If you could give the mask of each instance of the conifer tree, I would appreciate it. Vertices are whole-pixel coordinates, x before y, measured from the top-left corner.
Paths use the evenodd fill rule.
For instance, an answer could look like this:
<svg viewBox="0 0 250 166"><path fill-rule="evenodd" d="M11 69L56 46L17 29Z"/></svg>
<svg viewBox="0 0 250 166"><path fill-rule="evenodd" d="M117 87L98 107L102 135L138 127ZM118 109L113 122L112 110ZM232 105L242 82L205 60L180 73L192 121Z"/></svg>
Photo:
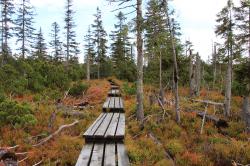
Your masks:
<svg viewBox="0 0 250 166"><path fill-rule="evenodd" d="M232 86L232 68L233 54L234 40L234 36L233 32L235 25L233 21L233 4L232 0L228 0L227 4L217 15L217 19L218 25L217 25L215 33L219 36L221 36L225 41L224 45L227 53L228 64L225 84L226 85L225 92L225 110L224 114L227 116L230 116L231 104L231 98L232 94L231 90Z"/></svg>
<svg viewBox="0 0 250 166"><path fill-rule="evenodd" d="M35 44L34 49L35 49L34 56L39 59L44 60L48 59L47 58L47 53L46 51L47 49L44 37L42 31L41 26L37 35Z"/></svg>
<svg viewBox="0 0 250 166"><path fill-rule="evenodd" d="M15 13L14 9L15 10L13 2L13 0L2 0L0 1L1 9L1 18L2 16L1 23L2 27L1 25L2 37L1 35L2 41L2 53L4 57L3 56L3 61L6 61L8 55L10 54L11 50L10 51L8 40L12 38L13 36L13 31L14 27L10 24L13 24L14 23L13 16Z"/></svg>
<svg viewBox="0 0 250 166"><path fill-rule="evenodd" d="M78 48L78 44L76 41L76 33L74 30L74 29L76 26L74 21L73 18L74 13L75 13L72 8L73 8L73 0L66 0L65 13L65 17L64 22L65 20L65 25L64 29L67 31L65 32L66 38L66 43L63 45L65 46L66 58L67 63L72 60L75 60L77 56L80 52Z"/></svg>
<svg viewBox="0 0 250 166"><path fill-rule="evenodd" d="M119 12L116 16L116 17L118 21L114 26L115 29L110 36L113 43L111 43L111 56L113 64L114 74L120 79L126 79L130 81L134 81L135 69L135 64L133 59L133 55L131 53L131 45L129 41L129 37L128 35L129 31L129 27L126 23L126 18L122 12Z"/></svg>
<svg viewBox="0 0 250 166"><path fill-rule="evenodd" d="M62 50L61 52L62 48L62 41L61 43L59 32L60 34L60 28L57 22L53 22L55 23L52 23L52 29L50 34L51 38L51 42L49 44L53 51L52 50L53 55L53 59L57 61L62 60Z"/></svg>
<svg viewBox="0 0 250 166"><path fill-rule="evenodd" d="M134 7L136 7L136 30L137 36L136 34L137 40L137 82L137 101L136 116L139 121L143 124L144 115L143 102L143 65L144 61L143 52L143 37L142 39L143 27L142 4L142 0L136 0L135 3ZM133 2L133 0L116 0L118 1L113 0L109 0L107 1L114 2L120 2L120 5L125 4L127 3L125 2Z"/></svg>
<svg viewBox="0 0 250 166"><path fill-rule="evenodd" d="M33 23L34 15L33 6L31 5L29 0L21 0L21 4L19 4L19 7L17 13L17 19L15 20L16 28L16 32L15 34L17 38L17 43L21 43L21 46L17 49L21 51L21 57L24 59L27 53L31 53L32 44L33 44L34 35L34 31L35 29L33 27L34 21Z"/></svg>
<svg viewBox="0 0 250 166"><path fill-rule="evenodd" d="M89 82L91 75L91 66L93 63L94 57L95 59L94 47L93 42L93 38L91 30L91 29L89 26L87 34L84 37L85 43L84 47L85 45L85 58L86 68L87 74L86 73L86 78Z"/></svg>
<svg viewBox="0 0 250 166"><path fill-rule="evenodd" d="M149 66L157 65L155 66L160 69L159 70L159 86L160 92L159 94L161 102L164 103L164 93L163 84L162 80L163 80L162 76L163 71L162 67L163 59L164 61L171 56L167 56L167 41L168 37L166 16L164 12L164 8L162 7L161 2L160 0L150 0L147 7L145 27L146 32L145 37L146 35L146 44L148 59Z"/></svg>
<svg viewBox="0 0 250 166"><path fill-rule="evenodd" d="M96 61L98 69L97 70L98 80L100 77L100 71L104 72L104 71L100 69L104 67L103 65L106 61L107 57L106 58L107 47L106 45L107 41L106 36L107 36L106 32L103 27L103 25L101 11L98 6L97 8L95 16L94 14L95 19L93 24L92 25L94 39L95 49ZM102 75L104 75L103 73Z"/></svg>
<svg viewBox="0 0 250 166"><path fill-rule="evenodd" d="M248 51L249 61L250 59L250 0L242 0L240 1L240 5L241 6L233 8L235 9L235 16L237 25L236 26L240 33L236 36L239 43L245 51Z"/></svg>

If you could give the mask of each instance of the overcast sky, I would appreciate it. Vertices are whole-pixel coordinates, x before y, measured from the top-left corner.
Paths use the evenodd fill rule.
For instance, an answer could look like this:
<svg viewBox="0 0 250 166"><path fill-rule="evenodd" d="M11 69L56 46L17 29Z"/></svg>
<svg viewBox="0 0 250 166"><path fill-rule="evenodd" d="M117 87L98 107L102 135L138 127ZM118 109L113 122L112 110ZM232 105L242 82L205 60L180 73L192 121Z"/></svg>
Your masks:
<svg viewBox="0 0 250 166"><path fill-rule="evenodd" d="M194 46L195 51L199 52L203 59L207 59L210 54L211 56L212 41L217 40L214 34L216 14L226 5L227 0L173 0L172 4L174 5L176 11L177 19L181 26L182 38L183 43L187 39L192 41ZM116 13L112 12L116 7L108 2L104 0L73 0L76 13L74 18L77 25L76 32L77 30L77 41L82 44L80 45L82 52L79 58L82 59L83 53L83 36L85 35L89 25L93 23L93 15L96 11L97 5L101 9L103 16L103 21L105 29L108 33L112 30L113 26L116 21L114 16ZM31 2L34 6L36 10L35 23L36 21L36 28L42 27L47 42L50 40L49 35L51 28L51 24L55 21L59 23L62 29L64 25L63 18L64 20L64 10L65 0L31 0ZM237 4L240 0L233 0ZM147 2L144 0L144 4ZM130 17L134 17L131 14Z"/></svg>

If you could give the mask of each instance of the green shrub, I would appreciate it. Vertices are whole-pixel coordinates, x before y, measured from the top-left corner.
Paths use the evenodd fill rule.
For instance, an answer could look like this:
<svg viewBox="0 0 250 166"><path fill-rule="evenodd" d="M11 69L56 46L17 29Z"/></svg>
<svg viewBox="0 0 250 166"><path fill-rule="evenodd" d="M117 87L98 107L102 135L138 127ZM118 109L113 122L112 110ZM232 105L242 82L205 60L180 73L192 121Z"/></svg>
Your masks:
<svg viewBox="0 0 250 166"><path fill-rule="evenodd" d="M77 97L78 96L83 95L81 94L89 88L89 85L82 83L79 82L74 85L73 86L69 91L69 95Z"/></svg>
<svg viewBox="0 0 250 166"><path fill-rule="evenodd" d="M185 150L183 146L178 140L172 139L173 140L169 140L166 146L167 148L167 149L172 156L174 156L181 153Z"/></svg>
<svg viewBox="0 0 250 166"><path fill-rule="evenodd" d="M125 83L124 83L122 88L124 93L127 95L135 95L136 93L136 85L134 84L133 83L131 87L127 82Z"/></svg>
<svg viewBox="0 0 250 166"><path fill-rule="evenodd" d="M10 124L13 126L18 127L16 126L25 127L29 125L33 125L36 124L36 119L32 113L32 111L29 105L27 104L20 104L16 102L7 100L6 100L0 103L0 124L2 125L6 125Z"/></svg>

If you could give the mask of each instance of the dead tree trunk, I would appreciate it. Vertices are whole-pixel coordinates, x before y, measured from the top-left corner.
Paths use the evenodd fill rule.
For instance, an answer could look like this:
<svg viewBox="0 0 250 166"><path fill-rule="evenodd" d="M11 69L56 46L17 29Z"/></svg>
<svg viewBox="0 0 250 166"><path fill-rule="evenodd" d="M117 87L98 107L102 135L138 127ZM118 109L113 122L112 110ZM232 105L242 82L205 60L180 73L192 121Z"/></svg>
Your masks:
<svg viewBox="0 0 250 166"><path fill-rule="evenodd" d="M160 81L159 79L159 84L160 88L159 86L160 89L159 98L162 104L163 102L164 104L164 90L162 86L162 55L160 50L159 64L160 62L159 67L159 75L160 79L159 77Z"/></svg>
<svg viewBox="0 0 250 166"><path fill-rule="evenodd" d="M190 54L189 59L190 63L189 64L189 74L190 88L190 96L193 97L194 93L194 86L195 88L194 81L194 74L193 70L194 72L193 68L194 70L193 59L193 55L191 50L190 49Z"/></svg>
<svg viewBox="0 0 250 166"><path fill-rule="evenodd" d="M88 53L87 58L87 65L86 63L87 71L87 81L91 80L90 79L90 55Z"/></svg>
<svg viewBox="0 0 250 166"><path fill-rule="evenodd" d="M201 81L201 60L199 55L197 52L196 60L196 64L195 77L196 87L195 85L196 89L195 92L196 96L199 96L200 95Z"/></svg>
<svg viewBox="0 0 250 166"><path fill-rule="evenodd" d="M246 130L249 134L250 132L250 106L249 97L244 97L242 112L242 119L245 121L246 125Z"/></svg>
<svg viewBox="0 0 250 166"><path fill-rule="evenodd" d="M166 9L167 12L166 12L168 23L170 35L170 37L172 48L173 57L174 67L174 87L175 101L175 105L176 119L177 123L180 123L181 122L180 115L179 102L178 85L178 78L179 80L178 73L177 56L175 43L174 30L172 23L170 20L168 12L168 5L166 2L167 11Z"/></svg>
<svg viewBox="0 0 250 166"><path fill-rule="evenodd" d="M225 113L224 111L225 116L230 116L231 108L231 97L232 93L231 95L232 79L232 56L230 52L229 55L230 53L229 58L227 70L225 85L226 84L225 88L226 86L225 93L225 102L224 100L225 108Z"/></svg>
<svg viewBox="0 0 250 166"><path fill-rule="evenodd" d="M143 22L142 13L142 0L137 0L137 17L136 21L137 39L137 77L137 110L136 112L137 118L142 124L143 122L144 117L143 102L143 49L142 29L142 20Z"/></svg>
<svg viewBox="0 0 250 166"><path fill-rule="evenodd" d="M213 89L214 89L216 81L217 71L217 51L216 44L213 49L214 49L213 52Z"/></svg>

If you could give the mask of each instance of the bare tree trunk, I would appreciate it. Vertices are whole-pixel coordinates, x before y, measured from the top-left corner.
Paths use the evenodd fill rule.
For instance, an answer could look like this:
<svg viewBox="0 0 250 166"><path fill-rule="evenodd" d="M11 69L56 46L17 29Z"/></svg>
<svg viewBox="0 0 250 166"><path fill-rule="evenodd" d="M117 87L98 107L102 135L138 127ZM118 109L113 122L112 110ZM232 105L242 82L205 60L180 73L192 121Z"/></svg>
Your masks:
<svg viewBox="0 0 250 166"><path fill-rule="evenodd" d="M244 97L242 112L242 119L245 121L246 125L246 130L249 134L250 132L250 108L249 97Z"/></svg>
<svg viewBox="0 0 250 166"><path fill-rule="evenodd" d="M175 44L174 37L174 32L173 32L174 30L172 26L172 22L171 24L170 19L168 13L168 9L166 13L167 17L168 23L170 33L170 37L172 48L173 53L174 69L174 81L175 87L174 85L175 101L175 105L176 119L177 123L180 123L181 122L180 115L179 102L178 85L178 78L179 80L178 73L177 56Z"/></svg>
<svg viewBox="0 0 250 166"><path fill-rule="evenodd" d="M193 59L193 55L191 50L190 49L189 61L190 59L189 68L189 74L190 88L190 96L193 97L194 93L194 70Z"/></svg>
<svg viewBox="0 0 250 166"><path fill-rule="evenodd" d="M143 48L142 29L142 19L143 21L142 14L142 0L137 0L137 18L136 22L137 36L137 56L137 110L136 112L137 118L142 124L143 122L144 117L143 102Z"/></svg>
<svg viewBox="0 0 250 166"><path fill-rule="evenodd" d="M89 57L90 55L88 53L87 58L87 65L86 63L87 67L87 81L91 80L90 79L90 61Z"/></svg>
<svg viewBox="0 0 250 166"><path fill-rule="evenodd" d="M226 84L225 88L226 86L225 93L225 102L224 100L225 108L225 113L224 111L225 116L230 116L231 108L231 99L232 93L231 95L232 79L232 53L230 48L228 58L229 58L227 70L225 85Z"/></svg>
<svg viewBox="0 0 250 166"><path fill-rule="evenodd" d="M214 46L213 55L213 90L215 87L217 73L217 50L216 46Z"/></svg>
<svg viewBox="0 0 250 166"><path fill-rule="evenodd" d="M160 91L159 96L161 103L164 103L164 90L162 86L162 54L160 49L160 54L159 61L160 65L159 63L159 74L160 80L159 81Z"/></svg>
<svg viewBox="0 0 250 166"><path fill-rule="evenodd" d="M196 90L195 93L196 91L196 96L199 96L200 95L201 81L201 60L199 55L197 52L196 61L196 72L195 70L196 75L195 73L196 77L195 76L196 80Z"/></svg>

